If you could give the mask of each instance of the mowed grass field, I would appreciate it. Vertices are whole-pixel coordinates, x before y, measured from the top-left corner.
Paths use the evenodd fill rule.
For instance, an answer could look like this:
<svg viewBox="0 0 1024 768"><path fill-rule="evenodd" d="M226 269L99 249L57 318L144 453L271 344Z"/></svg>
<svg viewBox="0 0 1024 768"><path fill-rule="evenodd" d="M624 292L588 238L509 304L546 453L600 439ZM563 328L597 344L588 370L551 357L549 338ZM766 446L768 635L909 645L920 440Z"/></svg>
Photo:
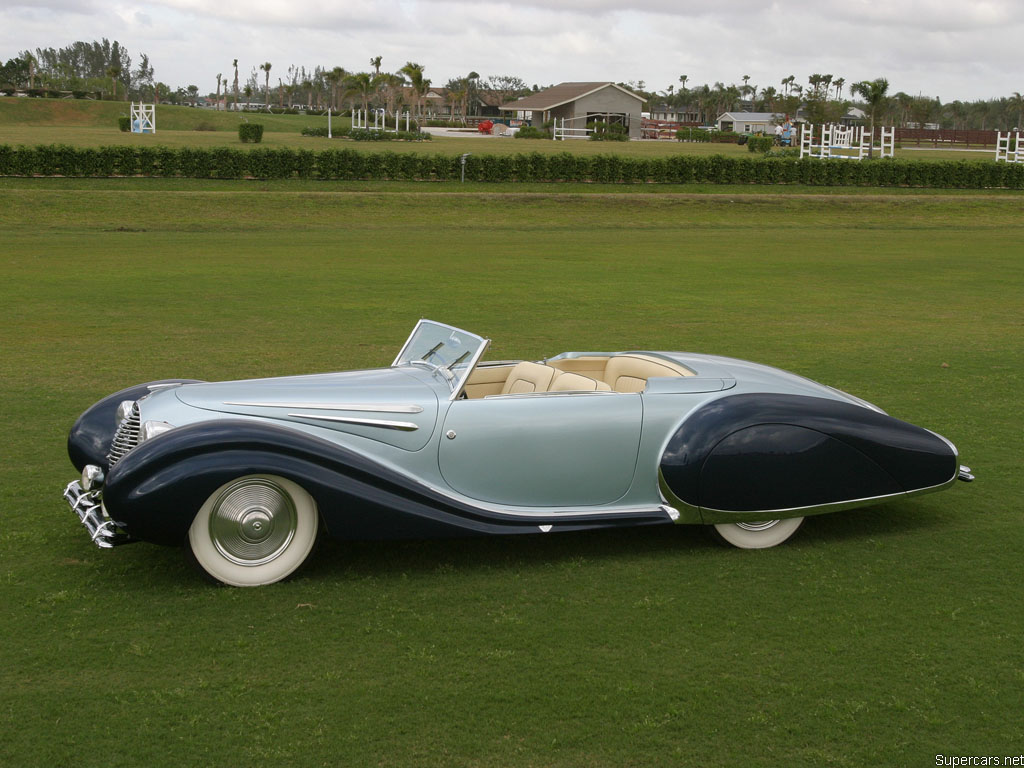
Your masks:
<svg viewBox="0 0 1024 768"><path fill-rule="evenodd" d="M0 604L4 606L0 699L0 764L16 766L342 765L429 766L924 766L944 755L1016 755L1024 751L1021 454L1024 351L1024 197L1017 195L742 195L576 193L449 185L295 186L254 183L6 180L0 187L0 446ZM139 544L104 552L94 549L59 494L75 474L64 451L67 430L84 407L122 386L167 377L229 379L388 365L416 319L426 315L490 336L490 358L536 358L574 349L679 349L729 355L773 364L845 389L953 440L979 479L939 494L810 519L792 542L773 550L746 552L719 547L691 527L478 540L324 543L308 568L292 581L253 591L210 587L189 568L179 550Z"/></svg>
<svg viewBox="0 0 1024 768"><path fill-rule="evenodd" d="M681 154L746 156L750 154L746 145L663 141L597 142L578 140L563 141L515 139L507 137L483 137L470 132L465 136L441 135L425 142L359 142L346 139L302 136L303 128L328 128L328 119L323 114L279 115L255 112L238 113L169 105L156 105L157 134L134 134L118 130L118 117L130 115L129 103L0 97L0 144L20 145L61 144L82 147L117 145L142 146L184 146L207 147L231 146L236 148L351 149L365 152L432 153L455 155L469 153L502 155L535 152L549 153L568 152L585 155L612 154L645 157L661 157ZM994 162L994 148L989 151L960 151L916 147L895 150L898 159L923 161L962 160L973 162ZM244 120L266 126L261 144L242 144L237 136L238 124ZM337 116L331 122L335 131L350 124L349 116Z"/></svg>

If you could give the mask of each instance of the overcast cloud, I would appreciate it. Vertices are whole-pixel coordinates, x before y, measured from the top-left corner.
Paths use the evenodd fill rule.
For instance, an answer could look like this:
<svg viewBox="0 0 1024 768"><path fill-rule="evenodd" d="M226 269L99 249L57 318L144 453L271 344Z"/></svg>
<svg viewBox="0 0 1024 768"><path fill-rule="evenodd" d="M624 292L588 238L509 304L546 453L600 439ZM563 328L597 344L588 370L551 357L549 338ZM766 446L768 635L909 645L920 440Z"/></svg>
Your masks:
<svg viewBox="0 0 1024 768"><path fill-rule="evenodd" d="M159 0L146 2L85 0L0 0L0 56L5 60L28 48L65 46L76 40L116 39L128 48L136 64L140 53L149 54L157 79L173 86L197 85L203 93L215 90L217 72L227 76L236 57L242 81L254 66L271 61L271 81L285 76L289 66L341 66L351 71L370 70L369 59L380 54L384 71L394 71L408 61L419 62L436 86L474 70L483 75L512 74L539 86L574 80L643 81L648 89L663 91L685 73L690 86L718 81L741 84L743 75L750 75L752 85L780 87L779 80L792 74L803 84L811 73L829 73L848 82L886 76L891 90L942 98L943 102L994 98L1024 90L1020 50L1024 39L1024 1L904 0L887 4L857 0L764 3L753 0L632 0L627 11L620 0L518 0L512 3L447 0Z"/></svg>

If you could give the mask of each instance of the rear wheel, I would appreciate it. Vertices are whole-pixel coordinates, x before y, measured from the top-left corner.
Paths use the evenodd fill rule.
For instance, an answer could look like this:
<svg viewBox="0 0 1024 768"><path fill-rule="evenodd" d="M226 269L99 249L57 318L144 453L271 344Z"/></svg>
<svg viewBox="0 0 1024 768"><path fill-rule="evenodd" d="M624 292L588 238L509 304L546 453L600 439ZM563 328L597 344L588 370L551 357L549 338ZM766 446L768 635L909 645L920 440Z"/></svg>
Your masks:
<svg viewBox="0 0 1024 768"><path fill-rule="evenodd" d="M713 528L718 537L725 542L733 546L744 549L758 549L774 547L787 541L800 527L804 521L803 517L778 520L716 524Z"/></svg>
<svg viewBox="0 0 1024 768"><path fill-rule="evenodd" d="M232 481L214 491L200 509L189 530L188 543L197 565L215 581L235 586L256 586L277 582L294 573L308 557L316 540L318 525L317 507L311 496L293 481L275 475L248 475Z"/></svg>

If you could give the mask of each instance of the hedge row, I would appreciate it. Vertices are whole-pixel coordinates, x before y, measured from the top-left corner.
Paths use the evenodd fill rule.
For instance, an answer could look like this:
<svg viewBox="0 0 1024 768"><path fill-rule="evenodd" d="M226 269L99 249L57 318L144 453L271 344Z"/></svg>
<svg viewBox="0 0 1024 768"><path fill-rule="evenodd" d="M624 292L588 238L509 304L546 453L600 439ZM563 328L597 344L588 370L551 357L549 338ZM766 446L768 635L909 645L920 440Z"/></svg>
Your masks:
<svg viewBox="0 0 1024 768"><path fill-rule="evenodd" d="M253 143L261 143L265 127L261 124L249 123L240 123L238 126L238 135L240 140L244 143L252 142Z"/></svg>
<svg viewBox="0 0 1024 768"><path fill-rule="evenodd" d="M645 158L610 155L579 156L567 153L549 154L535 152L506 155L471 154L466 160L465 179L490 182L527 181L548 182L793 184L832 186L895 186L953 188L999 188L1024 189L1024 164L954 161L929 162L894 160L822 160L753 156L729 157L718 155ZM348 149L309 150L291 149L182 148L121 146L91 148L51 145L29 147L0 145L0 176L152 176L202 178L307 178L353 180L451 180L460 178L460 157L435 154L380 152L366 153Z"/></svg>

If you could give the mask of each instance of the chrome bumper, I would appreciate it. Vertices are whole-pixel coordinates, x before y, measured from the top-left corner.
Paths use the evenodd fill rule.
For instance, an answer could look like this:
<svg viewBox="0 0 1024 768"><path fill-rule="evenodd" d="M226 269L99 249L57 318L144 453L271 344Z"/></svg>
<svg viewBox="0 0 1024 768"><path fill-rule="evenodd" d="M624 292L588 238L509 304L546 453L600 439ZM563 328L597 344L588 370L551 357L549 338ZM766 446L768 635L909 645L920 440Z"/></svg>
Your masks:
<svg viewBox="0 0 1024 768"><path fill-rule="evenodd" d="M63 495L88 532L92 541L100 548L109 548L134 541L121 527L119 523L109 518L102 508L99 492L85 492L78 480L68 483Z"/></svg>

